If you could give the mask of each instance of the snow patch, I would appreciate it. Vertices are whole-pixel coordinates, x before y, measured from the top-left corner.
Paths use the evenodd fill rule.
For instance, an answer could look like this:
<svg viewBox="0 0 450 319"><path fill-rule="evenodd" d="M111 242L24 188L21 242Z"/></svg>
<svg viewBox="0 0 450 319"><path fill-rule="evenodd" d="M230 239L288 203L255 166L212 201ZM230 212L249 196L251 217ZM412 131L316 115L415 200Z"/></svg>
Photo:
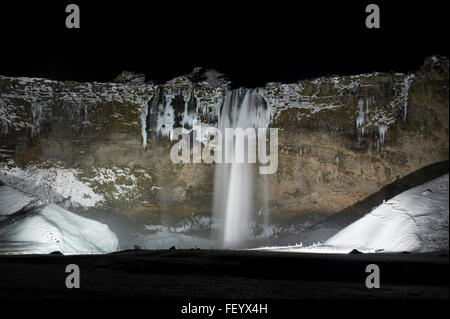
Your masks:
<svg viewBox="0 0 450 319"><path fill-rule="evenodd" d="M95 193L89 183L80 181L76 175L80 172L76 169L71 169L54 166L46 168L39 167L35 165L32 165L22 168L15 166L13 162L9 161L8 163L0 162L0 176L5 183L12 185L20 190L34 195L50 202L61 203L68 207L93 207L98 203L104 200L103 196Z"/></svg>

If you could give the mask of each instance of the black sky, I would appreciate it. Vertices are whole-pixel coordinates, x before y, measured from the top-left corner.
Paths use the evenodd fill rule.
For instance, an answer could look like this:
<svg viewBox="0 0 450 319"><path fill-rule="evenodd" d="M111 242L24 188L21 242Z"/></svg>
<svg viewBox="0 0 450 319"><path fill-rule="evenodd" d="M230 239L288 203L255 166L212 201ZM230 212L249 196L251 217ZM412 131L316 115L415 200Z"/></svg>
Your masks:
<svg viewBox="0 0 450 319"><path fill-rule="evenodd" d="M91 81L110 81L124 69L147 74L147 79L163 81L188 72L197 66L212 67L224 72L237 84L250 87L262 85L270 81L292 82L304 78L333 74L348 74L376 71L413 71L421 65L425 57L435 54L448 55L447 12L442 1L412 2L408 1L316 1L309 3L302 1L253 1L179 1L73 1L16 1L9 3L2 1L0 5L0 74L14 76L34 76L62 80ZM81 12L81 28L77 30L65 28L65 6L70 3L79 4ZM381 29L367 29L364 22L366 17L365 6L372 2L379 5L381 12Z"/></svg>

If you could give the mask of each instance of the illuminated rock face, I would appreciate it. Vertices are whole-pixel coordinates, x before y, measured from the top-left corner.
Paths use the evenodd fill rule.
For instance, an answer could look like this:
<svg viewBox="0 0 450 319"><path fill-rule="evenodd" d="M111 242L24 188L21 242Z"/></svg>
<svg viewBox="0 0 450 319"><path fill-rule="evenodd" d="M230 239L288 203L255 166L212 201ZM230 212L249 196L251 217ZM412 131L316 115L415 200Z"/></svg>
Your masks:
<svg viewBox="0 0 450 319"><path fill-rule="evenodd" d="M213 198L215 166L207 164L173 164L170 160L170 130L178 125L190 129L195 118L207 126L217 126L224 99L230 90L230 82L218 74L201 77L197 71L190 75L180 77L159 85L143 81L142 77L125 73L113 83L88 83L60 82L41 79L0 77L0 178L9 184L72 209L84 207L113 210L146 224L166 224L179 227L193 215L210 216L213 210ZM411 74L379 73L318 78L291 84L273 83L259 89L272 119L268 126L279 128L279 165L276 173L268 176L255 175L254 193L267 193L264 199L253 202L256 211L268 210L270 223L307 226L356 203L393 181L427 165L448 159L448 59L440 57L426 59L423 68Z"/></svg>
<svg viewBox="0 0 450 319"><path fill-rule="evenodd" d="M65 254L96 254L112 252L118 250L118 240L115 234L104 224L75 214L53 204L38 204L36 198L6 186L0 186L0 215L2 223L0 230L0 252L7 253L47 253L59 251Z"/></svg>

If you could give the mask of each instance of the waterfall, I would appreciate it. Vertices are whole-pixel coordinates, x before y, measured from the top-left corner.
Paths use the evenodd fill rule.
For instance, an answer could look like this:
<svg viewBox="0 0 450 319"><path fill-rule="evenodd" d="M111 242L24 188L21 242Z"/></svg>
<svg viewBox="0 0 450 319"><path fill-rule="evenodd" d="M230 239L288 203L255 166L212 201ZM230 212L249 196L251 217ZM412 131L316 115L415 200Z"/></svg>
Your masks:
<svg viewBox="0 0 450 319"><path fill-rule="evenodd" d="M217 239L224 248L236 248L243 247L249 236L249 229L251 218L256 207L254 207L255 197L253 184L255 171L254 164L249 163L247 151L248 143L242 149L236 145L234 136L226 136L225 128L240 128L244 130L248 128L268 128L272 114L258 89L245 89L241 88L227 93L224 99L220 112L218 127L222 134L223 140L222 146L226 148L227 143L233 151L229 153L224 153L223 163L216 164L215 171L214 200L214 215L221 224ZM238 163L234 160L242 155L245 163Z"/></svg>

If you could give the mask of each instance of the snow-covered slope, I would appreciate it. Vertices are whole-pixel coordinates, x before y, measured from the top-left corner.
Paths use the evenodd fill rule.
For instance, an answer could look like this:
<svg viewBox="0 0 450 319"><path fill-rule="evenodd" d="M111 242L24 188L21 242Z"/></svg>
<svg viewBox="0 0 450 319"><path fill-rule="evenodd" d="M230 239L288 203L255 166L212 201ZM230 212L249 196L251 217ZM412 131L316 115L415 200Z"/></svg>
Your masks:
<svg viewBox="0 0 450 319"><path fill-rule="evenodd" d="M26 206L38 201L36 197L21 192L15 189L8 186L0 186L0 221L6 218L6 216L14 213L20 210Z"/></svg>
<svg viewBox="0 0 450 319"><path fill-rule="evenodd" d="M414 251L423 252L444 249L448 249L449 195L449 174L404 192L385 202L371 212L347 227L328 240L325 245L355 248L362 250L379 250L399 252L404 251Z"/></svg>
<svg viewBox="0 0 450 319"><path fill-rule="evenodd" d="M298 252L314 252L347 253L354 249L366 252L427 252L448 250L449 208L449 174L443 176L421 185L408 190L385 202L363 217L345 228L329 239L323 244L319 244L307 247L298 246L261 248L265 249Z"/></svg>
<svg viewBox="0 0 450 319"><path fill-rule="evenodd" d="M118 240L116 236L106 225L70 212L54 204L48 204L17 214L13 214L32 202L36 199L25 194L3 185L0 189L0 214L3 220L0 219L0 253L49 253L55 251L59 251L65 254L100 253L105 253L116 251L118 247Z"/></svg>

